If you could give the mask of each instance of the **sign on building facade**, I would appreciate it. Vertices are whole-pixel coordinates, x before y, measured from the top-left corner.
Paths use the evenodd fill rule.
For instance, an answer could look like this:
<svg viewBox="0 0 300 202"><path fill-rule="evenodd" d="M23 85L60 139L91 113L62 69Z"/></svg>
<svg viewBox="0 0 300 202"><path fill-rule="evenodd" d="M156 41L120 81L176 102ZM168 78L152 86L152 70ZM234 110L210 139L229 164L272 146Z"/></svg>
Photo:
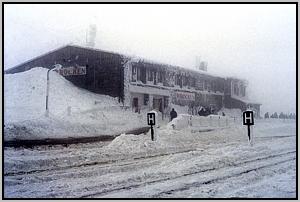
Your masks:
<svg viewBox="0 0 300 202"><path fill-rule="evenodd" d="M79 66L75 67L69 67L61 68L57 70L54 71L56 71L63 76L79 75L85 75L86 73L86 67L84 66Z"/></svg>
<svg viewBox="0 0 300 202"><path fill-rule="evenodd" d="M175 92L175 96L177 100L195 101L193 100L195 100L195 93L181 92Z"/></svg>

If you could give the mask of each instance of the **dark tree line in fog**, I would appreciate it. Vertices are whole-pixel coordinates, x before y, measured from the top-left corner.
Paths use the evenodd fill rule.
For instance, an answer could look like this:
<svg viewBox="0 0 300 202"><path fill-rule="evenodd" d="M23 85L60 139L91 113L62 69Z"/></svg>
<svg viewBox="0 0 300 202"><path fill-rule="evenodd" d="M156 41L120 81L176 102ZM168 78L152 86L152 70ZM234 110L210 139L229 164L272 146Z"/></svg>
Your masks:
<svg viewBox="0 0 300 202"><path fill-rule="evenodd" d="M285 114L282 112L278 115L277 112L275 112L271 115L270 116L268 112L266 112L264 116L265 120L267 118L272 118L287 119L296 119L296 115L295 113Z"/></svg>

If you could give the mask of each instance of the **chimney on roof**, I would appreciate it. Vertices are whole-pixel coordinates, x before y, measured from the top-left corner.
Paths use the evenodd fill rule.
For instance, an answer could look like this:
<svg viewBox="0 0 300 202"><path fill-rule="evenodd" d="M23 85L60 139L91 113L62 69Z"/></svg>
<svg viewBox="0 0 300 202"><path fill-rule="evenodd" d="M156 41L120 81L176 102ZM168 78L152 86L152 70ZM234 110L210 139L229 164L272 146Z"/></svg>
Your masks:
<svg viewBox="0 0 300 202"><path fill-rule="evenodd" d="M202 61L199 66L199 69L204 71L208 71L207 70L208 63L204 61Z"/></svg>
<svg viewBox="0 0 300 202"><path fill-rule="evenodd" d="M96 36L97 28L96 24L90 24L90 25L87 31L86 38L86 46L89 47L93 48L95 45L95 40Z"/></svg>
<svg viewBox="0 0 300 202"><path fill-rule="evenodd" d="M201 61L201 57L200 56L196 56L196 68L202 71L207 71L207 69L208 63L205 61Z"/></svg>

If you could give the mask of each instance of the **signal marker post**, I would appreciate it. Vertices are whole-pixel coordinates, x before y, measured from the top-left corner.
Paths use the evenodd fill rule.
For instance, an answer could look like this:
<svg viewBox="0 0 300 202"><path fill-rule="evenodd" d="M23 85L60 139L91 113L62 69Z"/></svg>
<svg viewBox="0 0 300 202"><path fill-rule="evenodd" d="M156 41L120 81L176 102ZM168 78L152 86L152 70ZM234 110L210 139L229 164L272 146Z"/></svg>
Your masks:
<svg viewBox="0 0 300 202"><path fill-rule="evenodd" d="M254 125L254 120L253 111L248 110L244 112L243 113L243 125L247 125L248 129L248 134L249 142L251 142L250 127L252 125Z"/></svg>
<svg viewBox="0 0 300 202"><path fill-rule="evenodd" d="M147 112L147 121L149 126L150 124L151 130L151 140L154 141L154 132L153 125L155 125L155 113L153 113L149 112L148 114Z"/></svg>

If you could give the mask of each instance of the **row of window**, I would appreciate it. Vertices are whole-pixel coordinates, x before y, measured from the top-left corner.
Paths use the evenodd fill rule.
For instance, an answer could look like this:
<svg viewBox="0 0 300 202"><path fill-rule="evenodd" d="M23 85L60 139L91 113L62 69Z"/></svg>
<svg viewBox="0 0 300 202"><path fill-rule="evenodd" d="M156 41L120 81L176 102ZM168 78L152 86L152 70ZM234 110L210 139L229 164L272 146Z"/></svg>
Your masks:
<svg viewBox="0 0 300 202"><path fill-rule="evenodd" d="M132 74L131 81L136 82L136 81L140 81L145 84L147 84L145 83L157 85L159 84L165 86L172 87L177 86L181 88L185 87L189 88L193 88L197 90L203 90L224 92L224 83L220 80L214 79L216 80L210 80L201 78L195 79L197 78L184 73L180 73L176 74L174 72L158 71L152 69L140 68L136 66L132 66Z"/></svg>
<svg viewBox="0 0 300 202"><path fill-rule="evenodd" d="M246 86L241 85L239 86L236 82L233 86L234 94L238 96L243 96L244 98L245 95L245 90L246 92L245 87Z"/></svg>

